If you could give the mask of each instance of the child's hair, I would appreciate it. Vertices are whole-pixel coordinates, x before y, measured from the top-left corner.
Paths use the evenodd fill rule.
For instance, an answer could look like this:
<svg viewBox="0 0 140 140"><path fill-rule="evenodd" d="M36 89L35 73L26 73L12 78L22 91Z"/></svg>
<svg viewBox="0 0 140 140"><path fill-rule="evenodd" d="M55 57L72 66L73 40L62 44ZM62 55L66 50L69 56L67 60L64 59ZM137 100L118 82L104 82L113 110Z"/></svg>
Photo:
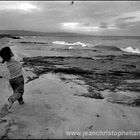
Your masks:
<svg viewBox="0 0 140 140"><path fill-rule="evenodd" d="M3 61L9 61L12 56L14 56L13 52L11 51L10 47L5 47L1 49L0 52L0 56L2 57Z"/></svg>

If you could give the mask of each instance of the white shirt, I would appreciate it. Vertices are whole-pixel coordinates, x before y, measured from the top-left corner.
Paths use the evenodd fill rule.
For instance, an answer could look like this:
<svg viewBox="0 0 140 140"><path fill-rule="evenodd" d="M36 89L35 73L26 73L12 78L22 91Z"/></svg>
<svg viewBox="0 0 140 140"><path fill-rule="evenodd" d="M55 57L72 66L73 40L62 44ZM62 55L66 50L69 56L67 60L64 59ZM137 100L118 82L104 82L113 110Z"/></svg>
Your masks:
<svg viewBox="0 0 140 140"><path fill-rule="evenodd" d="M20 76L23 75L22 65L19 60L17 56L15 56L11 57L11 58L8 62L7 60L6 64L10 74L10 79L12 79Z"/></svg>

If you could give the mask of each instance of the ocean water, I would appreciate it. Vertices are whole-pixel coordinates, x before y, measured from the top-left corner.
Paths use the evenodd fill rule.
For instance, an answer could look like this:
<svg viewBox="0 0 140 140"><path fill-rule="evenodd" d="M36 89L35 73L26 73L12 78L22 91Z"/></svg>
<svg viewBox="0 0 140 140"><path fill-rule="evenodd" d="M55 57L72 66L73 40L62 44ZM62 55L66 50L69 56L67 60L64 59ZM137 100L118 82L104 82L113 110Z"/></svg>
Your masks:
<svg viewBox="0 0 140 140"><path fill-rule="evenodd" d="M140 54L140 37L109 37L101 36L103 37L91 36L42 36L24 36L20 38L22 39L10 39L11 44L11 48L12 48L14 52L22 57L45 55L57 56L58 55L65 55L84 56L89 56L91 57L96 55L107 54L119 54L121 53ZM97 52L92 50L98 50Z"/></svg>
<svg viewBox="0 0 140 140"><path fill-rule="evenodd" d="M26 37L22 40L36 42L40 42L47 43L51 45L63 47L66 46L70 48L68 49L73 49L77 47L80 49L81 48L93 48L93 47L98 45L107 46L113 46L119 48L124 51L132 53L140 53L140 37L108 37L104 36L100 37L94 36L96 37L86 36L88 37L84 36L69 37L59 36L61 37L57 36L58 37L54 36L40 36L34 37L36 36L29 36L31 37Z"/></svg>

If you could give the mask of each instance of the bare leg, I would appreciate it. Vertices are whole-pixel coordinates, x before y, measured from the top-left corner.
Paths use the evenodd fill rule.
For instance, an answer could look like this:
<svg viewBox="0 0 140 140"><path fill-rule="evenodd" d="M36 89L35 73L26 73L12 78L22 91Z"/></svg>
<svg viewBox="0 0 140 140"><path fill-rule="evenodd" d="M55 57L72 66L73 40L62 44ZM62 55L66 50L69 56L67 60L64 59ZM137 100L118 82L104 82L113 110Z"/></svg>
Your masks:
<svg viewBox="0 0 140 140"><path fill-rule="evenodd" d="M21 96L18 100L19 104L24 104L23 97Z"/></svg>

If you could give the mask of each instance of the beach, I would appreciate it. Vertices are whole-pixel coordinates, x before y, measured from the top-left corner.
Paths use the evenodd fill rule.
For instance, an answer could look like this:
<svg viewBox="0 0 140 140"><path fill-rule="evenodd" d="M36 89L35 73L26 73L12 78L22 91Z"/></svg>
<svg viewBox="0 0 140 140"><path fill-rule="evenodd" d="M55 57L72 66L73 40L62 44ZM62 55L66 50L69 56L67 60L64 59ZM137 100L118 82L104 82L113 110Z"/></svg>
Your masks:
<svg viewBox="0 0 140 140"><path fill-rule="evenodd" d="M134 41L127 39L123 39L121 46L125 47L117 47L115 43L120 44L120 38L114 38L110 42L105 38L101 38L102 42L101 44L99 39L93 39L94 42L88 40L86 41L76 41L80 38L69 38L65 39L61 37L61 39L50 37L43 38L39 37L29 37L25 37L21 39L11 39L11 47L15 54L18 55L23 66L25 82L25 91L24 96L25 104L21 106L17 103L13 104L12 111L2 118L0 122L0 137L10 139L57 139L95 139L128 139L132 138L139 139L140 135L140 94L139 96L140 88L140 58L139 49L128 47L126 43L130 43ZM10 95L12 94L12 90L8 82L8 72L4 65L5 64L0 64L0 94L1 92L0 105L2 106ZM139 53L135 53L136 50Z"/></svg>

